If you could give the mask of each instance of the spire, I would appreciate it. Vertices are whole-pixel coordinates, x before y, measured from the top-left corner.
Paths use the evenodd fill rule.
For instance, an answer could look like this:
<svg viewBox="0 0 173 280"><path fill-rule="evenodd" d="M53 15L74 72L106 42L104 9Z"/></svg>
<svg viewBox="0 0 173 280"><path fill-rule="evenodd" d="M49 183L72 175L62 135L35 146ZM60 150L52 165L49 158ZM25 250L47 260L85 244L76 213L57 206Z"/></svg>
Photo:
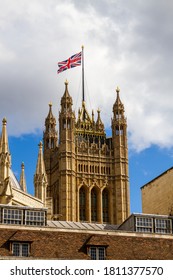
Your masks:
<svg viewBox="0 0 173 280"><path fill-rule="evenodd" d="M101 120L100 113L100 109L97 110L98 114L98 117L96 123L96 129L99 131L103 131L104 133L104 125L102 121Z"/></svg>
<svg viewBox="0 0 173 280"><path fill-rule="evenodd" d="M46 202L46 197L47 181L47 177L45 169L45 166L43 158L43 153L42 149L43 145L41 141L40 142L38 146L39 146L38 161L37 159L36 171L34 177L34 178L35 196L41 200L45 205Z"/></svg>
<svg viewBox="0 0 173 280"><path fill-rule="evenodd" d="M6 126L7 122L6 118L3 118L2 123L2 128L1 143L1 152L5 154L7 153L11 153L9 151L8 139Z"/></svg>
<svg viewBox="0 0 173 280"><path fill-rule="evenodd" d="M49 106L49 111L47 116L45 120L45 125L46 127L50 125L48 124L55 124L56 126L56 120L52 112L52 104L50 101Z"/></svg>
<svg viewBox="0 0 173 280"><path fill-rule="evenodd" d="M25 176L25 172L24 168L25 170L24 163L21 164L21 169L20 182L20 186L21 186L23 191L26 192L27 192L26 181Z"/></svg>
<svg viewBox="0 0 173 280"><path fill-rule="evenodd" d="M37 163L36 170L36 174L41 175L45 174L46 173L45 171L45 167L43 157L43 153L42 149L43 145L41 141L40 142L38 146L39 146L39 151Z"/></svg>
<svg viewBox="0 0 173 280"><path fill-rule="evenodd" d="M50 101L49 106L49 110L46 120L47 121L51 120L49 119L54 119L54 117L52 111L52 104Z"/></svg>
<svg viewBox="0 0 173 280"><path fill-rule="evenodd" d="M9 171L11 166L11 157L9 149L8 140L8 139L6 126L7 122L5 118L2 121L2 132L0 140L0 180L1 182L6 179L9 175Z"/></svg>
<svg viewBox="0 0 173 280"><path fill-rule="evenodd" d="M124 106L122 102L121 103L120 94L119 95L120 91L119 87L117 87L116 90L117 95L116 100L113 106L113 111L114 117L115 119L119 119L124 118Z"/></svg>
<svg viewBox="0 0 173 280"><path fill-rule="evenodd" d="M69 93L68 88L68 82L66 79L65 84L65 90L64 94L61 99L61 106L63 106L65 104L67 104L66 107L63 108L65 109L69 109L72 105L73 101L72 103L72 98Z"/></svg>

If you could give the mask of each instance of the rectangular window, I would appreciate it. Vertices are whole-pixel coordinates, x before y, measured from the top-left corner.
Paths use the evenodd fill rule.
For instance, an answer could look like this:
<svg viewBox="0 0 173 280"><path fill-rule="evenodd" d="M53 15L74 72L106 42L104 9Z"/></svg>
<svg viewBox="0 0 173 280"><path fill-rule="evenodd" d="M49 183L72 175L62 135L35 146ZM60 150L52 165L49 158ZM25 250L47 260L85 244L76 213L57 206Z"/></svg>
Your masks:
<svg viewBox="0 0 173 280"><path fill-rule="evenodd" d="M91 246L89 251L91 259L92 260L105 260L105 247L97 247Z"/></svg>
<svg viewBox="0 0 173 280"><path fill-rule="evenodd" d="M171 220L169 219L155 219L155 232L157 233L168 234L172 233L172 227Z"/></svg>
<svg viewBox="0 0 173 280"><path fill-rule="evenodd" d="M44 226L45 224L45 213L41 211L37 211L27 210L25 213L25 224L28 225Z"/></svg>
<svg viewBox="0 0 173 280"><path fill-rule="evenodd" d="M12 209L4 208L3 211L3 215L2 222L5 224L22 224L23 217L22 212L22 210L16 209Z"/></svg>
<svg viewBox="0 0 173 280"><path fill-rule="evenodd" d="M153 232L153 219L149 217L136 217L136 231L139 232Z"/></svg>
<svg viewBox="0 0 173 280"><path fill-rule="evenodd" d="M25 243L15 242L13 243L12 244L12 254L15 256L24 257L28 257L29 255L29 243Z"/></svg>

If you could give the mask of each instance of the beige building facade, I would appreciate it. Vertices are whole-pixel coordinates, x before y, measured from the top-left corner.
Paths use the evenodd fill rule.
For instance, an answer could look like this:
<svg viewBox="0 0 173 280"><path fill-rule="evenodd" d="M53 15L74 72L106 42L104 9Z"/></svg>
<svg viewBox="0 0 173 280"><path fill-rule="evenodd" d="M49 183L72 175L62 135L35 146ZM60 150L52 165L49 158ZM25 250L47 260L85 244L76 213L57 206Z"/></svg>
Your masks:
<svg viewBox="0 0 173 280"><path fill-rule="evenodd" d="M173 169L171 166L171 168L167 170L151 181L149 182L141 188L142 198L142 212L145 213L152 214L169 215L173 215Z"/></svg>
<svg viewBox="0 0 173 280"><path fill-rule="evenodd" d="M47 196L52 199L53 210L52 216L54 219L78 222L80 221L104 223L119 224L130 215L128 161L127 128L127 123L124 110L124 106L120 99L118 87L116 91L117 96L113 105L113 116L111 121L112 131L112 137L106 137L104 125L101 119L100 110L98 110L96 119L95 121L94 112L90 116L87 110L85 101L83 101L76 117L72 107L73 101L68 90L68 83L66 80L65 85L65 91L61 99L61 105L59 115L59 134L56 129L56 120L52 112L52 104L49 105L49 112L45 122L45 129L43 137L44 147L44 156L45 170L48 182L47 191Z"/></svg>

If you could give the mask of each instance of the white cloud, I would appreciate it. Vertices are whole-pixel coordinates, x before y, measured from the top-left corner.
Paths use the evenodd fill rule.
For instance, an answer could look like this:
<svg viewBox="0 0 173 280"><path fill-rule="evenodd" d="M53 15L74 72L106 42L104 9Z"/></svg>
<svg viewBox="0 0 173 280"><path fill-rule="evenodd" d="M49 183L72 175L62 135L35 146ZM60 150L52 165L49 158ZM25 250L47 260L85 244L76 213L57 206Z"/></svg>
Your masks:
<svg viewBox="0 0 173 280"><path fill-rule="evenodd" d="M83 43L85 47L86 97L88 106L88 110L100 108L102 118L108 127L110 127L112 105L115 99L115 89L118 84L121 89L121 98L125 105L128 122L130 147L139 151L153 144L163 147L172 147L173 128L171 122L173 115L172 105L173 101L172 89L173 85L172 75L173 69L172 51L173 47L173 32L172 28L173 8L172 0L155 0L147 1L134 0L128 1L104 0L100 1L54 0L33 0L29 1L23 0L13 0L1 1L0 23L0 117L6 116L8 120L8 130L10 135L18 135L42 130L48 109L48 103L52 100L54 113L58 117L59 103L64 90L64 82L67 77L69 81L69 91L73 98L74 107L78 110L81 100L81 87L81 71L79 67L64 72L60 75L56 75L57 67L56 63L79 51Z"/></svg>

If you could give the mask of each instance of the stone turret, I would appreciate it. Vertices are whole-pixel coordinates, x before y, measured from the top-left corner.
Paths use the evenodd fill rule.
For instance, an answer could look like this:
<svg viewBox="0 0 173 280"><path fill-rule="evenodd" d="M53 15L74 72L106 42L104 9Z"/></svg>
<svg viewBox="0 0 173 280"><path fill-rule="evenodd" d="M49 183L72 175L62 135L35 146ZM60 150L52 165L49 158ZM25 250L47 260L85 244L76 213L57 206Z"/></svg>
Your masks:
<svg viewBox="0 0 173 280"><path fill-rule="evenodd" d="M129 187L128 164L128 156L127 133L127 121L124 112L124 106L120 99L119 93L120 89L117 87L116 91L117 95L116 100L113 106L112 132L112 141L114 156L114 166L113 166L115 177L115 182L114 191L116 199L115 198L116 208L117 206L116 220L118 224L125 220L129 216L130 212L129 197Z"/></svg>
<svg viewBox="0 0 173 280"><path fill-rule="evenodd" d="M36 170L34 177L35 195L38 198L45 204L46 203L46 199L47 183L47 177L46 173L45 168L43 157L43 153L42 148L43 146L41 141L39 144L39 150L37 163Z"/></svg>
<svg viewBox="0 0 173 280"><path fill-rule="evenodd" d="M58 138L56 128L56 120L52 112L52 105L53 104L49 103L49 112L47 118L45 120L45 129L43 137L44 143L44 152L47 151L49 152L53 150L57 147L57 140Z"/></svg>

